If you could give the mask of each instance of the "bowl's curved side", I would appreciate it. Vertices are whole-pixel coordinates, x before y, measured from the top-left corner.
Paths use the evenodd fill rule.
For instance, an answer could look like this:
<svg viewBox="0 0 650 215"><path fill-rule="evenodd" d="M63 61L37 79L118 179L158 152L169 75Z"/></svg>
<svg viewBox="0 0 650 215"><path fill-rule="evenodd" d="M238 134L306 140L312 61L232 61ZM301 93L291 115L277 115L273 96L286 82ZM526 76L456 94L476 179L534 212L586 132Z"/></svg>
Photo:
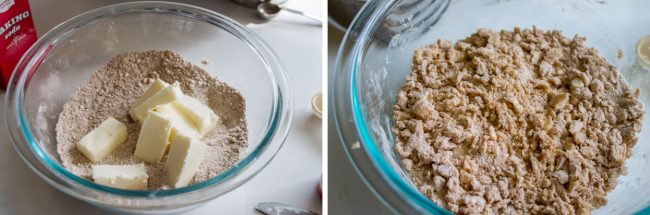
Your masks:
<svg viewBox="0 0 650 215"><path fill-rule="evenodd" d="M650 20L650 16L637 8L648 3L634 0L612 2L600 1L506 1L452 1L438 22L416 25L420 20L416 15L432 13L433 9L424 7L411 11L400 11L400 6L417 5L412 1L397 0L380 2L369 2L356 17L346 35L337 55L334 78L330 86L330 107L341 143L357 172L375 195L397 213L446 213L418 192L411 184L410 179L404 176L394 153L392 139L390 108L394 101L394 97L409 71L413 51L440 38L454 41L465 37L481 27L496 29L511 29L516 26L529 28L533 26L546 29L560 29L567 35L579 34L588 38L587 44L599 50L604 57L617 66L630 85L641 90L644 101L650 101L643 96L648 91L647 74L634 61L634 45L639 37L649 33L646 28L634 28L635 24L642 26ZM594 212L606 214L625 212L647 211L650 198L645 198L650 190L638 188L647 187L647 165L650 161L645 158L650 150L644 143L650 135L647 129L642 129L633 155L627 162L628 170L635 170L620 178L616 189L609 193L610 204ZM621 59L617 57L617 51L620 47L627 57Z"/></svg>
<svg viewBox="0 0 650 215"><path fill-rule="evenodd" d="M434 204L418 191L411 186L409 181L404 180L383 155L382 144L373 140L373 135L366 123L365 115L368 110L359 98L360 86L364 80L356 79L362 67L364 52L368 45L367 40L374 39L385 45L389 45L393 36L402 33L415 33L404 26L381 25L388 15L388 11L398 8L404 11L426 8L430 12L417 17L416 22L434 23L444 11L450 1L442 0L418 4L411 1L372 1L368 2L354 20L346 33L337 55L334 78L330 87L330 102L335 123L339 137L347 156L351 160L355 170L364 182L377 197L395 213L412 214L448 214L450 213ZM411 7L415 5L419 7Z"/></svg>
<svg viewBox="0 0 650 215"><path fill-rule="evenodd" d="M20 156L40 177L56 188L68 194L101 207L134 213L177 212L182 209L187 209L233 190L252 178L270 162L282 146L291 125L293 104L291 88L288 77L275 53L261 38L235 21L213 11L189 5L165 2L133 2L108 6L81 14L59 25L44 35L28 50L19 63L10 81L5 100L6 109L5 114L13 145ZM26 88L42 61L61 39L74 33L81 27L122 15L144 13L173 15L201 21L222 29L236 37L247 47L253 50L265 68L270 78L272 101L269 112L269 119L265 134L256 148L229 170L204 182L177 189L154 191L140 191L124 190L98 185L72 174L40 148L39 141L33 137L23 106Z"/></svg>

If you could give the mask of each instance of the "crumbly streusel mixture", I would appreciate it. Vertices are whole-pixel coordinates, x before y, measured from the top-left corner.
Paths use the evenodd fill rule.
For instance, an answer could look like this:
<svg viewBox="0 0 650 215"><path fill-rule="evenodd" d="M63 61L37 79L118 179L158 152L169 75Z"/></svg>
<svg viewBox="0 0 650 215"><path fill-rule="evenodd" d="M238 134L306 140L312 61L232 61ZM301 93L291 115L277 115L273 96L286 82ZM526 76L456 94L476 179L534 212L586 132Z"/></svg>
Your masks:
<svg viewBox="0 0 650 215"><path fill-rule="evenodd" d="M584 46L585 38L577 36L572 39L564 37L560 31L547 31L516 28L512 31L495 32L484 29L454 44L441 40L416 51L413 60L412 71L398 95L394 111L395 131L397 142L396 149L403 159L402 163L421 192L438 204L455 213L468 214L587 214L607 203L606 194L615 187L617 178L626 172L624 162L632 153L644 115L643 106L639 99L640 90L632 91L613 65L599 55L596 49Z"/></svg>

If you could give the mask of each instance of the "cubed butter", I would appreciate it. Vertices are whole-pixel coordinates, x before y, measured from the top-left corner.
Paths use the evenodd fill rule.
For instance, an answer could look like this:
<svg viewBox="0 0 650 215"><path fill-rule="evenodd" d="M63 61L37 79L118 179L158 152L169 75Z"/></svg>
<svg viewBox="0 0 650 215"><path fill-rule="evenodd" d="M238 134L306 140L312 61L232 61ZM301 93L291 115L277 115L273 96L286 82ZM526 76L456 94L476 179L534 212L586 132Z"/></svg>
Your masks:
<svg viewBox="0 0 650 215"><path fill-rule="evenodd" d="M144 164L140 164L130 165L92 165L92 177L95 183L111 187L123 189L138 190L143 190L147 188L148 175L146 172Z"/></svg>
<svg viewBox="0 0 650 215"><path fill-rule="evenodd" d="M169 84L159 79L156 79L140 97L134 101L130 108L129 113L132 117L134 119L136 119L135 108L139 106L140 104L148 99L157 93L166 88L169 87Z"/></svg>
<svg viewBox="0 0 650 215"><path fill-rule="evenodd" d="M121 122L111 117L109 117L96 128L82 138L76 146L79 151L93 163L102 160L120 145L126 141L128 135L127 132L127 127Z"/></svg>
<svg viewBox="0 0 650 215"><path fill-rule="evenodd" d="M149 163L158 163L165 153L169 142L172 129L172 122L157 112L150 111L144 121L137 141L134 156L139 159Z"/></svg>
<svg viewBox="0 0 650 215"><path fill-rule="evenodd" d="M170 141L173 140L177 133L182 133L187 136L194 137L198 137L198 131L196 127L192 121L174 106L170 104L162 105L156 107L154 111L158 113L169 120L172 124L172 132L170 137Z"/></svg>
<svg viewBox="0 0 650 215"><path fill-rule="evenodd" d="M192 180L197 170L203 159L204 154L207 149L206 145L197 139L182 135L177 135L172 143L166 162L166 166L168 177L168 183L176 188L187 186Z"/></svg>
<svg viewBox="0 0 650 215"><path fill-rule="evenodd" d="M208 133L210 131L215 128L219 120L219 118L210 107L202 103L198 99L188 96L184 96L173 102L174 107L175 106L191 119L194 124L197 128L201 137Z"/></svg>
<svg viewBox="0 0 650 215"><path fill-rule="evenodd" d="M154 109L156 106L165 104L170 103L182 97L183 94L178 83L174 83L168 87L156 93L152 96L143 102L134 109L131 115L132 118L141 122L144 120L148 111Z"/></svg>

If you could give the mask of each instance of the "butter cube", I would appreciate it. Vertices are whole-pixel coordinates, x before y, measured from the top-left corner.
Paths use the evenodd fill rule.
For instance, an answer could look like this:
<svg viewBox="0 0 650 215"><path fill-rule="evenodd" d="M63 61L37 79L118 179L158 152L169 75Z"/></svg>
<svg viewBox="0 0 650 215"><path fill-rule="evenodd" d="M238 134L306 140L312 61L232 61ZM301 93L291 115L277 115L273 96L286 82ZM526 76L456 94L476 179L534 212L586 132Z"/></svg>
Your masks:
<svg viewBox="0 0 650 215"><path fill-rule="evenodd" d="M204 154L207 149L206 145L198 140L197 139L182 135L177 135L172 143L166 162L166 166L168 177L168 183L176 188L186 186L191 182L203 159Z"/></svg>
<svg viewBox="0 0 650 215"><path fill-rule="evenodd" d="M155 112L159 113L162 116L168 119L172 124L172 132L169 140L173 140L177 133L182 133L187 136L194 137L198 137L198 131L193 122L186 116L175 107L169 103L165 105L160 105L155 108Z"/></svg>
<svg viewBox="0 0 650 215"><path fill-rule="evenodd" d="M131 115L132 119L142 122L146 116L149 110L153 110L156 106L165 104L170 103L179 98L183 96L183 94L178 83L175 83L170 86L158 92L149 98L133 109L133 111Z"/></svg>
<svg viewBox="0 0 650 215"><path fill-rule="evenodd" d="M152 111L150 111L144 121L137 141L134 156L139 159L149 163L158 163L166 151L172 129L172 122L160 114Z"/></svg>
<svg viewBox="0 0 650 215"><path fill-rule="evenodd" d="M130 108L129 113L133 119L136 119L137 115L135 113L134 109L140 105L140 104L148 99L160 91L170 86L169 85L169 84L159 79L156 79L140 97L134 101Z"/></svg>
<svg viewBox="0 0 650 215"><path fill-rule="evenodd" d="M188 96L184 96L173 102L173 105L183 112L184 114L190 118L197 128L201 137L202 137L210 131L215 128L219 120L219 118L210 107L202 103L198 99Z"/></svg>
<svg viewBox="0 0 650 215"><path fill-rule="evenodd" d="M121 122L111 117L109 117L96 128L82 138L76 146L79 151L93 163L102 160L120 145L126 141L128 135L127 132L127 127Z"/></svg>
<svg viewBox="0 0 650 215"><path fill-rule="evenodd" d="M132 165L92 165L92 177L95 183L111 187L123 189L139 190L143 190L147 188L148 175L146 172L144 164L140 164Z"/></svg>

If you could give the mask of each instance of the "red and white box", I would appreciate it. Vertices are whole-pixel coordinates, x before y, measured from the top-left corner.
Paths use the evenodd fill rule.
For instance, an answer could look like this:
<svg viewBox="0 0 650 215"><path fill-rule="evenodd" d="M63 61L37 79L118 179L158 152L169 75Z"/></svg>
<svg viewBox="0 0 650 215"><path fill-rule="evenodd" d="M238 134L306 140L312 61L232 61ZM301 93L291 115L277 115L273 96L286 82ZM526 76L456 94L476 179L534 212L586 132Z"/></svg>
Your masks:
<svg viewBox="0 0 650 215"><path fill-rule="evenodd" d="M3 90L6 90L7 85L16 65L23 55L31 46L37 40L37 36L32 17L29 5L28 0L0 0L0 84Z"/></svg>

